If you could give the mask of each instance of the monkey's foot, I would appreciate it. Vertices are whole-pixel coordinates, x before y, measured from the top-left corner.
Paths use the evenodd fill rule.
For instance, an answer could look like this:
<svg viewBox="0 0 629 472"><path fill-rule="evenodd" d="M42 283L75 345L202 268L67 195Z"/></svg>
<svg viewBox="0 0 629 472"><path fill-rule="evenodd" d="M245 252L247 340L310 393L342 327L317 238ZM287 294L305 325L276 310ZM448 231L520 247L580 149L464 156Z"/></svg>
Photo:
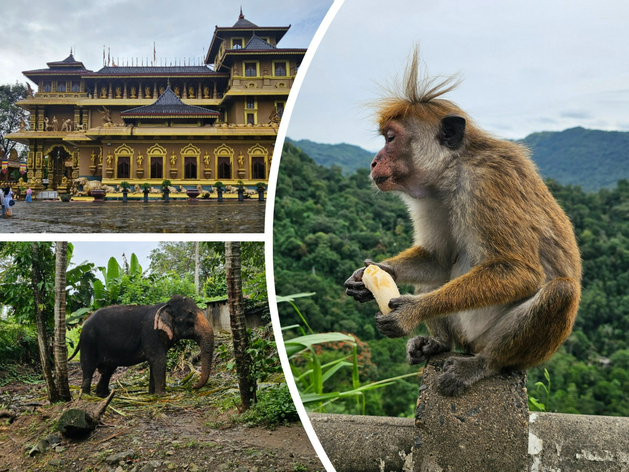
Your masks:
<svg viewBox="0 0 629 472"><path fill-rule="evenodd" d="M486 359L478 356L472 357L459 357L451 358L445 361L443 367L445 372L439 377L437 389L443 396L458 396L464 393L471 386L477 382L493 373L488 369Z"/></svg>
<svg viewBox="0 0 629 472"><path fill-rule="evenodd" d="M418 336L411 339L407 342L407 361L411 366L425 362L430 357L436 354L449 351L450 347L443 342L435 338L427 336Z"/></svg>

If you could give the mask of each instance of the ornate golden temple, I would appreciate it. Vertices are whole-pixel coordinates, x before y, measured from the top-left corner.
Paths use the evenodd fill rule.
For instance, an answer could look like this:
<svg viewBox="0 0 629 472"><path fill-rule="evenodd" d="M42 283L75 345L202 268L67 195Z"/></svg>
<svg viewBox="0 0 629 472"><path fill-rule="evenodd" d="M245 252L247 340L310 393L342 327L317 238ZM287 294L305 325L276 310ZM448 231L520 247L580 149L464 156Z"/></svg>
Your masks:
<svg viewBox="0 0 629 472"><path fill-rule="evenodd" d="M114 187L124 180L132 185L146 183L159 187L165 178L175 187L197 187L221 181L225 185L234 185L240 180L247 186L267 181L279 122L290 90L306 49L279 48L278 44L290 27L260 27L245 19L241 11L238 21L231 27L216 27L203 65L183 65L171 66L145 65L121 66L109 62L97 72L90 71L72 55L61 61L47 63L47 68L22 72L37 86L18 105L30 111L30 122L6 137L29 146L27 164L28 184L35 191L43 189L47 174L48 188L64 193L77 190L87 181L99 181L103 185Z"/></svg>

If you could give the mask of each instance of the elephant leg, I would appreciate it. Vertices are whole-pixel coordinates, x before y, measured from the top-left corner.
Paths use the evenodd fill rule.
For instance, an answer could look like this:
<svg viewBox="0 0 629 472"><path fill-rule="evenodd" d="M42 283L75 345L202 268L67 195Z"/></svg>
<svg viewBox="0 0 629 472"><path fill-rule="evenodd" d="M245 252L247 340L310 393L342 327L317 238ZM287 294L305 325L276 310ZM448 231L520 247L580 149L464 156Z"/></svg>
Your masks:
<svg viewBox="0 0 629 472"><path fill-rule="evenodd" d="M98 368L99 372L101 376L96 388L96 395L100 397L106 397L110 394L109 387L109 382L111 377L116 369L116 367L107 365Z"/></svg>
<svg viewBox="0 0 629 472"><path fill-rule="evenodd" d="M166 355L164 354L158 356L152 360L149 360L150 370L149 393L152 394L161 395L165 394L166 378Z"/></svg>
<svg viewBox="0 0 629 472"><path fill-rule="evenodd" d="M82 393L90 395L91 390L91 384L94 372L95 372L96 368L95 364L91 363L87 360L89 356L85 355L81 357L81 362L82 378L81 387Z"/></svg>

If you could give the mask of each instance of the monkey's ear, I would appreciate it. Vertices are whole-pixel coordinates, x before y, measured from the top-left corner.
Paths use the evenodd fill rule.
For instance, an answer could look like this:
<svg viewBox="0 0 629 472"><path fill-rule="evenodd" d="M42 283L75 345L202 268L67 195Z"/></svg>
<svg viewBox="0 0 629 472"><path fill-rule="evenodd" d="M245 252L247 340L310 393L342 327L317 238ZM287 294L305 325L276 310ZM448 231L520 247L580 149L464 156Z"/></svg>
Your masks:
<svg viewBox="0 0 629 472"><path fill-rule="evenodd" d="M439 134L441 144L449 148L454 149L460 145L464 137L465 133L466 120L462 117L455 115L449 115L444 117L441 121L440 133Z"/></svg>

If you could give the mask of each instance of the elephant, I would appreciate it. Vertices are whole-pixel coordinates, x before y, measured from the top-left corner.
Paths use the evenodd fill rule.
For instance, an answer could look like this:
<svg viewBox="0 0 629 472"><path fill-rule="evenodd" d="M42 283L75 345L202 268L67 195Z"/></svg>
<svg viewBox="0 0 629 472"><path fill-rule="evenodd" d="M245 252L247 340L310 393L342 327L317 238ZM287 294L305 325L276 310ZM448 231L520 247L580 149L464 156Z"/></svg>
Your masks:
<svg viewBox="0 0 629 472"><path fill-rule="evenodd" d="M70 360L81 350L80 362L82 371L82 392L89 395L94 371L98 369L101 376L96 388L96 396L105 397L109 394L109 381L117 366L129 366L148 361L150 368L149 393L160 395L165 394L166 378L166 363L167 351L177 342L182 339L194 339L201 349L201 379L192 387L196 389L203 387L209 378L214 348L214 333L205 315L189 297L173 295L168 302L147 306L138 305L112 306L98 309L84 324L77 347Z"/></svg>

